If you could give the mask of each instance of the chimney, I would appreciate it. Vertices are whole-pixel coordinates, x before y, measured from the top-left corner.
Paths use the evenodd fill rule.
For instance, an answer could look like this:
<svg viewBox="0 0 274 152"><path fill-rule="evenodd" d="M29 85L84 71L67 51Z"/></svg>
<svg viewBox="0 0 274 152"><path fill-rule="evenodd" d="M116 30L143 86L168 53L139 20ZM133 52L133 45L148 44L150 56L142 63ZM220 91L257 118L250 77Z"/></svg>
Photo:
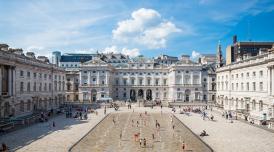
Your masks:
<svg viewBox="0 0 274 152"><path fill-rule="evenodd" d="M43 56L38 56L37 59L41 61L49 63L49 59L47 57Z"/></svg>
<svg viewBox="0 0 274 152"><path fill-rule="evenodd" d="M9 46L6 44L0 44L0 50L4 51L8 51Z"/></svg>
<svg viewBox="0 0 274 152"><path fill-rule="evenodd" d="M28 52L27 51L26 56L30 58L34 58L35 60L35 53L33 52Z"/></svg>

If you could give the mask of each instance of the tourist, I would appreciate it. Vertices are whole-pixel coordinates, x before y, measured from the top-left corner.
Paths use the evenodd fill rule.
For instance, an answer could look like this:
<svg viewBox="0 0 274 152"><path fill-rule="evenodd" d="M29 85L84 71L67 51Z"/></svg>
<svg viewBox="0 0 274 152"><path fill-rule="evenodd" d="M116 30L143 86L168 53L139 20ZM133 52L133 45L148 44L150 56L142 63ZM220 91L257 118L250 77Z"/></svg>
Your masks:
<svg viewBox="0 0 274 152"><path fill-rule="evenodd" d="M120 141L122 138L122 130L120 133Z"/></svg>
<svg viewBox="0 0 274 152"><path fill-rule="evenodd" d="M205 136L209 136L208 135L205 130L203 130L200 135L201 137Z"/></svg>
<svg viewBox="0 0 274 152"><path fill-rule="evenodd" d="M139 127L139 121L137 121L137 127Z"/></svg>
<svg viewBox="0 0 274 152"><path fill-rule="evenodd" d="M55 121L52 122L52 127L55 127Z"/></svg>
<svg viewBox="0 0 274 152"><path fill-rule="evenodd" d="M210 118L213 122L214 118L214 115L213 117L212 113Z"/></svg>
<svg viewBox="0 0 274 152"><path fill-rule="evenodd" d="M142 145L142 139L140 137L139 142L140 148Z"/></svg>
<svg viewBox="0 0 274 152"><path fill-rule="evenodd" d="M154 141L155 137L154 133L152 133L152 134L152 138Z"/></svg>
<svg viewBox="0 0 274 152"><path fill-rule="evenodd" d="M115 118L113 116L113 123L115 126L116 121L115 123Z"/></svg>
<svg viewBox="0 0 274 152"><path fill-rule="evenodd" d="M175 129L175 125L173 123L172 129L173 127L173 131Z"/></svg>
<svg viewBox="0 0 274 152"><path fill-rule="evenodd" d="M186 148L185 143L183 140L182 147L183 152Z"/></svg>
<svg viewBox="0 0 274 152"><path fill-rule="evenodd" d="M161 103L161 110L163 106L162 105Z"/></svg>
<svg viewBox="0 0 274 152"><path fill-rule="evenodd" d="M134 125L134 120L132 120L132 128Z"/></svg>
<svg viewBox="0 0 274 152"><path fill-rule="evenodd" d="M80 120L82 120L82 112L80 112Z"/></svg>
<svg viewBox="0 0 274 152"><path fill-rule="evenodd" d="M144 137L143 141L144 139L144 147L146 147L146 139Z"/></svg>
<svg viewBox="0 0 274 152"><path fill-rule="evenodd" d="M106 105L104 108L104 113L106 116Z"/></svg>
<svg viewBox="0 0 274 152"><path fill-rule="evenodd" d="M155 126L157 129L158 125L158 121L156 120Z"/></svg>

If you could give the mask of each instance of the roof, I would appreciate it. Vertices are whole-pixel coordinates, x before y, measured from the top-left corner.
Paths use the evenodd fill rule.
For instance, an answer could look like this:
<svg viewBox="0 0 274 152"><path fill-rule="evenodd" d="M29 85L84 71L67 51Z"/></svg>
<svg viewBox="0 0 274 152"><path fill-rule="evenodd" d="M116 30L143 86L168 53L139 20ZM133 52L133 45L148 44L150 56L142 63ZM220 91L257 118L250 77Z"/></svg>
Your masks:
<svg viewBox="0 0 274 152"><path fill-rule="evenodd" d="M61 62L86 62L90 60L92 60L93 57L91 56L80 55L76 55L70 56L62 55L60 61Z"/></svg>

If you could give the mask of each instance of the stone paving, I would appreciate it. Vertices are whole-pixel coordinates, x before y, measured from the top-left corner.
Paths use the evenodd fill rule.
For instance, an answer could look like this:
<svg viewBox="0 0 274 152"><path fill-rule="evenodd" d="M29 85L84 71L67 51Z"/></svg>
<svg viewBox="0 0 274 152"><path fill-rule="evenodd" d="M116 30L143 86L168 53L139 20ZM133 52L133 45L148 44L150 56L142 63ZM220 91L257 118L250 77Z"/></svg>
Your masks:
<svg viewBox="0 0 274 152"><path fill-rule="evenodd" d="M63 152L68 151L69 147L76 143L80 139L92 128L106 116L103 113L103 109L98 109L98 115L92 114L88 114L88 120L81 120L70 118L65 118L65 115L61 115L49 120L49 122L36 124L29 127L12 132L0 137L0 143L5 142L11 151L26 152ZM51 127L52 121L55 121L57 127ZM113 112L112 109L108 109L106 113Z"/></svg>
<svg viewBox="0 0 274 152"><path fill-rule="evenodd" d="M71 152L89 152L90 150L98 152L112 152L116 151L127 152L143 152L147 151L154 152L175 152L182 151L182 144L184 140L186 151L205 152L211 152L211 149L202 142L199 138L192 134L192 132L185 128L179 120L174 118L171 114L163 113L149 113L131 112L129 113L120 113L112 114L103 121L86 136L77 144L72 148ZM139 140L135 141L134 135L134 134L140 133L140 139L146 139L146 146L139 144ZM155 128L156 120L160 125L160 129ZM153 140L152 134L154 134L154 138ZM114 119L115 123L112 123ZM174 125L174 131L172 126ZM122 135L120 140L120 134ZM137 125L137 121L139 122Z"/></svg>
<svg viewBox="0 0 274 152"><path fill-rule="evenodd" d="M92 128L106 116L103 113L103 109L100 108L98 117L94 114L90 114L87 121L82 120L82 121L64 117L63 115L54 118L47 123L39 123L26 128L15 131L2 136L0 136L0 143L4 142L9 146L12 151L42 152L46 151L59 152L68 151L69 148L86 134ZM220 114L213 113L216 119L216 122L206 120L204 121L199 114L195 114L191 113L191 116L184 115L176 113L175 116L177 117L197 135L204 129L208 132L209 136L203 137L202 140L204 141L216 151L219 152L274 152L274 134L264 130L235 120L234 123L230 123L219 115ZM159 107L152 109L147 107L143 108L133 107L137 113L147 111L149 112L160 113L160 109ZM127 110L127 108L120 108L120 112L131 112L134 110ZM168 108L163 108L163 113L170 113L172 109ZM53 120L57 123L55 128L49 127ZM107 110L107 112L113 112L113 110Z"/></svg>
<svg viewBox="0 0 274 152"><path fill-rule="evenodd" d="M219 114L212 112L216 121L211 121L207 119L203 120L200 114L191 113L191 116L180 114L174 114L196 134L200 134L202 130L206 130L209 136L203 137L202 139L217 152L274 152L274 133L256 127L239 121L234 121L232 123L224 118ZM211 115L210 111L207 112Z"/></svg>

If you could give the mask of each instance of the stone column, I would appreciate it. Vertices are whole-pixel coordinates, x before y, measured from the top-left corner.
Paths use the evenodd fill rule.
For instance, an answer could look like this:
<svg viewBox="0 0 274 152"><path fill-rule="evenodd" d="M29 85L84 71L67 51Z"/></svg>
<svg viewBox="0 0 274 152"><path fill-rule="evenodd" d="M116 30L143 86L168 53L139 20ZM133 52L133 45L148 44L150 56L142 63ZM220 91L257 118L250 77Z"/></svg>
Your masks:
<svg viewBox="0 0 274 152"><path fill-rule="evenodd" d="M82 71L80 71L79 74L79 83L81 87L83 85L82 80ZM55 83L54 86L55 88Z"/></svg>
<svg viewBox="0 0 274 152"><path fill-rule="evenodd" d="M138 74L136 74L135 79L135 84L138 85L139 85L138 80L139 82L138 78L139 80Z"/></svg>
<svg viewBox="0 0 274 152"><path fill-rule="evenodd" d="M88 80L87 85L90 86L91 86L91 72L89 70L88 75Z"/></svg>
<svg viewBox="0 0 274 152"><path fill-rule="evenodd" d="M100 71L97 71L97 85L101 84L100 83Z"/></svg>
<svg viewBox="0 0 274 152"><path fill-rule="evenodd" d="M191 79L191 83L189 84L193 85L193 70L190 75Z"/></svg>
<svg viewBox="0 0 274 152"><path fill-rule="evenodd" d="M199 84L202 84L202 71L200 71L200 73ZM209 81L210 80L206 81L209 82Z"/></svg>
<svg viewBox="0 0 274 152"><path fill-rule="evenodd" d="M12 96L12 79L13 79L12 75L12 71L11 67L9 67L8 72L8 95L11 96Z"/></svg>
<svg viewBox="0 0 274 152"><path fill-rule="evenodd" d="M14 66L12 69L12 74L13 78L12 83L12 95L15 95L16 91L16 71Z"/></svg>
<svg viewBox="0 0 274 152"><path fill-rule="evenodd" d="M183 71L181 76L182 80L182 83L183 87L185 82L184 81L184 76L185 76Z"/></svg>
<svg viewBox="0 0 274 152"><path fill-rule="evenodd" d="M272 79L271 81L272 76L272 72L271 68L268 68L267 71L267 75L268 81L267 79L268 83L267 86L268 90L267 88L268 91L268 94L271 95L272 93Z"/></svg>
<svg viewBox="0 0 274 152"><path fill-rule="evenodd" d="M109 75L108 77L108 71L106 71L106 77L105 84L108 85L108 79ZM117 81L120 82L120 81L121 80ZM120 78L119 77L119 79L120 79ZM119 86L119 83L118 84Z"/></svg>

